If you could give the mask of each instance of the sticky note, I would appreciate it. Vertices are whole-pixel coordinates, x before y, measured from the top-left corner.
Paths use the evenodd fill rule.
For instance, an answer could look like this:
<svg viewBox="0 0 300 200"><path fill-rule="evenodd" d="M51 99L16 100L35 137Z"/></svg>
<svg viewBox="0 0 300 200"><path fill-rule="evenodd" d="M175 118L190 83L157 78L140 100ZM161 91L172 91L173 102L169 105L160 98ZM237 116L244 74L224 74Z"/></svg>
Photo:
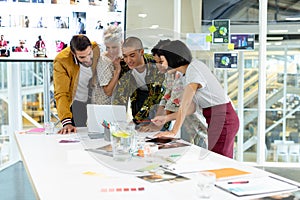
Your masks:
<svg viewBox="0 0 300 200"><path fill-rule="evenodd" d="M216 31L217 30L215 26L210 26L209 29L210 32L212 33Z"/></svg>
<svg viewBox="0 0 300 200"><path fill-rule="evenodd" d="M206 42L212 42L212 36L211 35L207 35L206 38Z"/></svg>
<svg viewBox="0 0 300 200"><path fill-rule="evenodd" d="M228 50L234 50L234 44L232 43L228 43Z"/></svg>

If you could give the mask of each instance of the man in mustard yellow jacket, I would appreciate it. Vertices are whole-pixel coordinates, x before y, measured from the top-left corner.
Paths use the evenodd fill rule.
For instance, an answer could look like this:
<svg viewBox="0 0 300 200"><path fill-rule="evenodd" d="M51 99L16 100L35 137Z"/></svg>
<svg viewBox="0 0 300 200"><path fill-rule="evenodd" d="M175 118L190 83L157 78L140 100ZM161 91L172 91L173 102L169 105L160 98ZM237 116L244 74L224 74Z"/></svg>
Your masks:
<svg viewBox="0 0 300 200"><path fill-rule="evenodd" d="M74 35L70 42L70 46L62 50L54 59L54 73L53 71L54 94L58 115L63 127L58 133L63 134L72 132L76 132L76 127L82 127L86 126L87 113L86 106L89 102L90 98L91 87L95 84L96 78L96 67L100 54L100 48L96 42L91 42L87 36L83 35Z"/></svg>

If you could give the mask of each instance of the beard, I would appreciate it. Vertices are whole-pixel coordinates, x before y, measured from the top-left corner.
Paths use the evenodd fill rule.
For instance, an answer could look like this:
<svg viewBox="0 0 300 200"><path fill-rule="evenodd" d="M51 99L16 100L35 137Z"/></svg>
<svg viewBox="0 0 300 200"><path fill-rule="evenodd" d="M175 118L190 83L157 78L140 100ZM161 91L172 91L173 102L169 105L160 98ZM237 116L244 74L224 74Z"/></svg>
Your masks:
<svg viewBox="0 0 300 200"><path fill-rule="evenodd" d="M92 61L92 57L90 61L91 62L78 62L85 67L89 68L90 67L92 66L93 62Z"/></svg>

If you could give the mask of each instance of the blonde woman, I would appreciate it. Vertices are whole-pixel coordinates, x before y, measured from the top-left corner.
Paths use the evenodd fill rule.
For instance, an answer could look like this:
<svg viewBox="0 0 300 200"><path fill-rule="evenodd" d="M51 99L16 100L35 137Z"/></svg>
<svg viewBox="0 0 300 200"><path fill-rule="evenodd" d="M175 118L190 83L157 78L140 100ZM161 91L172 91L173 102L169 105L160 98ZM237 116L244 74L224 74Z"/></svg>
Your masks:
<svg viewBox="0 0 300 200"><path fill-rule="evenodd" d="M92 95L91 103L96 104L107 105L111 104L111 96L121 74L121 68L125 66L125 62L121 60L122 55L121 50L121 46L123 42L123 35L121 27L112 25L105 30L103 34L103 39L106 49L106 51L102 53L97 66L97 82L94 88Z"/></svg>

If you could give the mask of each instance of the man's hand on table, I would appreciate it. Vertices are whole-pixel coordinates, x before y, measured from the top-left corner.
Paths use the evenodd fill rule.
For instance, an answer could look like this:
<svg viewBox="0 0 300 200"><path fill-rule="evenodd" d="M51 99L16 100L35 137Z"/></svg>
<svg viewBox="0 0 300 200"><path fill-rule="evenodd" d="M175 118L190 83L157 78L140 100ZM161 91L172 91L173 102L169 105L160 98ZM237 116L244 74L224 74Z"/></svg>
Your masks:
<svg viewBox="0 0 300 200"><path fill-rule="evenodd" d="M61 134L69 134L73 132L74 133L78 132L77 131L76 127L71 124L69 124L65 126L64 127L56 133Z"/></svg>

